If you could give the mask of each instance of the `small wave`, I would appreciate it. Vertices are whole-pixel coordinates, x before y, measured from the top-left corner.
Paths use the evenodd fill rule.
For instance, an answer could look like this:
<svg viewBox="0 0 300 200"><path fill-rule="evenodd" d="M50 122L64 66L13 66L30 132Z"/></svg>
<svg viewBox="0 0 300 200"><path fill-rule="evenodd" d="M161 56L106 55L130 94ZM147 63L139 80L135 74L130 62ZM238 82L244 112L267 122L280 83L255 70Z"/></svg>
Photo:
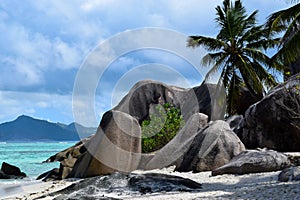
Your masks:
<svg viewBox="0 0 300 200"><path fill-rule="evenodd" d="M0 144L7 144L7 142L0 142Z"/></svg>

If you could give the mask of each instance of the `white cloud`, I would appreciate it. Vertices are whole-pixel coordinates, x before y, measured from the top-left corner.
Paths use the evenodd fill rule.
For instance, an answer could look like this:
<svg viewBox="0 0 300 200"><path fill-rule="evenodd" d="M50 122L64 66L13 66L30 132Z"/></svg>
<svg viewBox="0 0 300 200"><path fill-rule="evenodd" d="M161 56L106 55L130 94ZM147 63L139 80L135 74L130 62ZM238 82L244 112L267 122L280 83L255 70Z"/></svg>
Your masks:
<svg viewBox="0 0 300 200"><path fill-rule="evenodd" d="M1 34L0 41L0 107L1 111L0 120L11 119L20 114L29 114L39 117L59 120L62 115L70 120L71 110L70 96L65 96L54 94L47 94L47 90L41 94L37 93L17 92L20 88L35 86L36 89L41 85L52 85L45 80L58 81L54 72L54 78L46 79L50 71L65 71L78 68L89 52L93 50L100 41L106 41L117 34L126 30L147 27L158 27L170 29L189 35L197 34L208 35L214 35L217 31L214 22L216 5L222 5L222 0L201 1L197 0L164 0L160 1L144 0L128 0L124 1L108 0L64 0L32 0L24 1L11 0L0 2L0 30ZM98 53L88 61L91 65L99 67L99 63L105 63L100 66L103 70L109 62L119 57L124 50L147 44L161 45L161 49L176 49L185 48L186 40L180 41L167 35L157 35L154 39L151 32L146 32L140 37L129 37L112 43L108 43L100 49ZM272 0L268 1L254 0L244 2L248 11L259 9L261 20L269 15L271 11L290 6L281 0ZM143 64L142 60L125 56L117 61L122 73L132 67ZM179 63L170 56L160 57L159 53L153 53L147 52L148 60L152 59L172 67ZM201 56L195 50L190 49L188 53L176 52L180 55L198 65ZM95 103L96 117L106 109L109 104L105 96ZM98 77L92 73L82 82L88 85L90 81L97 82ZM182 85L182 79L173 79L171 83ZM16 92L1 92L1 89L12 90ZM119 97L125 94L125 90L120 90ZM129 79L127 85L131 83ZM47 113L51 117L46 117Z"/></svg>
<svg viewBox="0 0 300 200"><path fill-rule="evenodd" d="M100 0L102 1L96 0L88 0L84 2L80 5L80 7L83 11L87 11L88 12L94 10L96 10L100 8L100 9L104 9L102 8L105 7L117 1L113 0Z"/></svg>
<svg viewBox="0 0 300 200"><path fill-rule="evenodd" d="M63 95L29 92L20 92L0 91L0 103L1 101L0 108L1 111L0 116L0 121L7 121L14 120L18 116L23 114L32 116L38 118L46 119L50 118L54 121L58 121L62 122L69 123L73 121L72 112L72 96Z"/></svg>

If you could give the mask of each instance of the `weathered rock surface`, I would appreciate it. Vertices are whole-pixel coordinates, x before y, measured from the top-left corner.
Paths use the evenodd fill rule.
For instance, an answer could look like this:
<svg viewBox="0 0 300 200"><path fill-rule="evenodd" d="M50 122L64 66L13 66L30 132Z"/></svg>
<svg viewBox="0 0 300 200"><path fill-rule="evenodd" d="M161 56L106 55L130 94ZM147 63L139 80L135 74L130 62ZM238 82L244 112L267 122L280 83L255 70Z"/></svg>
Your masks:
<svg viewBox="0 0 300 200"><path fill-rule="evenodd" d="M73 159L73 158L77 159L80 155L86 151L84 144L91 139L94 135L91 135L90 137L82 139L82 140L78 142L74 145L50 157L45 161L43 162L50 162L63 161L67 159Z"/></svg>
<svg viewBox="0 0 300 200"><path fill-rule="evenodd" d="M152 193L166 191L164 192L177 191L191 191L197 189L201 189L202 185L201 184L189 179L176 176L156 173L149 173L145 174L135 175L130 175L129 177L128 184L130 188L134 191L138 191L143 194L148 193Z"/></svg>
<svg viewBox="0 0 300 200"><path fill-rule="evenodd" d="M265 147L283 152L292 151L290 152L300 151L300 74L299 74L292 77L286 82L274 88L260 101L249 108L246 113L243 122L243 132L237 133L247 148L252 149L259 147L263 148Z"/></svg>
<svg viewBox="0 0 300 200"><path fill-rule="evenodd" d="M243 144L240 140L225 121L218 120L209 123L207 127L199 131L193 140L187 152L184 154L182 163L176 167L176 171L192 171L196 172L212 170L224 165L230 161L233 157L241 153L245 148Z"/></svg>
<svg viewBox="0 0 300 200"><path fill-rule="evenodd" d="M287 168L282 171L278 176L278 181L282 182L295 181L300 181L300 167L298 166L294 166Z"/></svg>
<svg viewBox="0 0 300 200"><path fill-rule="evenodd" d="M281 153L271 150L261 149L263 150L248 150L243 152L237 156L233 158L230 162L225 165L213 170L212 173L213 176L224 174L244 174L253 173L268 172L281 170L287 167L291 164L287 156Z"/></svg>
<svg viewBox="0 0 300 200"><path fill-rule="evenodd" d="M52 193L48 196L58 196L54 199L60 200L69 199L112 199L108 197L112 192L121 196L125 194L129 196L135 196L148 193L171 192L196 191L201 189L202 185L199 183L189 179L177 176L154 173L138 174L132 174L126 175L119 173L112 173L114 174L103 176L97 177L87 178L60 191Z"/></svg>
<svg viewBox="0 0 300 200"><path fill-rule="evenodd" d="M144 163L140 163L139 168L147 170L166 167L172 165L178 166L182 163L183 156L189 148L196 134L207 125L208 116L204 114L200 113L195 113L197 114L192 115L188 121L185 125L173 139L165 146L156 153L152 157L148 162ZM152 155L147 154L143 154L142 157L149 157Z"/></svg>
<svg viewBox="0 0 300 200"><path fill-rule="evenodd" d="M94 135L90 135L92 136L85 138L78 142L74 145L52 156L45 161L43 162L54 162L58 161L60 162L60 166L59 168L55 168L51 170L40 175L37 179L37 180L41 179L45 181L60 180L65 178L69 175L73 168L76 161L81 155L87 151L85 145L85 144L92 139Z"/></svg>
<svg viewBox="0 0 300 200"><path fill-rule="evenodd" d="M118 171L123 172L128 172L136 170L140 161L141 147L141 129L136 119L125 113L118 111L110 111L104 114L101 122L96 134L86 145L87 151L80 156L77 160L71 172L68 177L73 177L80 178L89 177L113 173Z"/></svg>
<svg viewBox="0 0 300 200"><path fill-rule="evenodd" d="M21 172L20 168L17 167L13 165L9 164L5 162L3 162L1 167L0 174L0 179L11 179L22 178L26 177L26 174L23 172Z"/></svg>

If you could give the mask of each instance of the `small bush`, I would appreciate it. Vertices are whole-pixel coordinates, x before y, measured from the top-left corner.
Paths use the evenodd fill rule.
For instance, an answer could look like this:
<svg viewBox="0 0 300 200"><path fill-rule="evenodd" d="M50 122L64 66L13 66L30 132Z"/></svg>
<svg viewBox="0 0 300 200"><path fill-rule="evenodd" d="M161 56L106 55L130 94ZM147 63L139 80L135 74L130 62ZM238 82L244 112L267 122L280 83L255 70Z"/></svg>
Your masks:
<svg viewBox="0 0 300 200"><path fill-rule="evenodd" d="M177 133L184 125L184 121L181 114L180 110L169 103L162 105L159 104L155 107L153 112L149 114L150 116L150 120L144 120L141 125L142 131L142 153L152 152L161 149L165 145L171 140L172 140Z"/></svg>

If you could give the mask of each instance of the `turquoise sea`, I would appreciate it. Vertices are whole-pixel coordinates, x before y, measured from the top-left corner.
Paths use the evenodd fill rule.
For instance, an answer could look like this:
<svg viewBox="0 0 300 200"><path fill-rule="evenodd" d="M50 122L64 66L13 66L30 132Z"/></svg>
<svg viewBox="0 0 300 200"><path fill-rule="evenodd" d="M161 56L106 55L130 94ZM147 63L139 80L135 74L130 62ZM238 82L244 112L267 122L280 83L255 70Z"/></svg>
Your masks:
<svg viewBox="0 0 300 200"><path fill-rule="evenodd" d="M78 141L71 141L69 142L0 142L0 166L4 162L17 166L21 169L21 171L26 173L28 177L24 179L24 181L33 180L39 175L56 167L59 167L59 162L51 163L41 163L50 157L58 152L67 148L75 144ZM23 180L0 180L0 183L16 181L18 182Z"/></svg>

